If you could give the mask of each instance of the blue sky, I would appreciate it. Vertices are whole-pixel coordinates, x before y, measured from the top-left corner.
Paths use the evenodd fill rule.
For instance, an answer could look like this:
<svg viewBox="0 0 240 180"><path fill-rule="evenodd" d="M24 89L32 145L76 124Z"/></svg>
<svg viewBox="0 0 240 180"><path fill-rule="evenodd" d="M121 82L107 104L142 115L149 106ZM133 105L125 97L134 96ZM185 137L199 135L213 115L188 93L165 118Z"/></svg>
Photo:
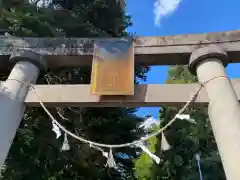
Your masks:
<svg viewBox="0 0 240 180"><path fill-rule="evenodd" d="M127 8L127 13L132 16L133 26L128 29L129 32L135 32L139 36L162 36L178 34L200 33L222 31L233 30L240 29L240 9L239 11L240 4L240 0L126 0ZM156 84L164 83L167 75L167 67L154 66L147 76L148 80L143 83ZM232 78L240 78L240 64L230 64L227 68L227 74ZM159 108L140 108L137 114L143 116L151 114L157 118Z"/></svg>

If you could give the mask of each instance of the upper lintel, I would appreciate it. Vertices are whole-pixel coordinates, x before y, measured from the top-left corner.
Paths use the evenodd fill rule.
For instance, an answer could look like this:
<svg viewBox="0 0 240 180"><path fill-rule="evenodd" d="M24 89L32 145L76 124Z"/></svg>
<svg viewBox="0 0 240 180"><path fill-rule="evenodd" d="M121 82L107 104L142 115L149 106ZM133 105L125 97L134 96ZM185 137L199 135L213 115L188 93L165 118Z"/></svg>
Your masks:
<svg viewBox="0 0 240 180"><path fill-rule="evenodd" d="M135 48L135 63L143 65L181 65L188 64L191 53L196 49L207 44L217 44L223 48L228 54L229 58L232 63L236 62L240 62L240 30L232 31L213 33L183 35L151 37L138 37L134 38ZM70 67L91 66L92 62L93 45L96 40L101 40L98 38L24 38L0 36L0 59L7 61L12 52L12 49L20 47L28 48L41 54L45 57L50 68ZM109 40L114 40L114 38L110 38Z"/></svg>

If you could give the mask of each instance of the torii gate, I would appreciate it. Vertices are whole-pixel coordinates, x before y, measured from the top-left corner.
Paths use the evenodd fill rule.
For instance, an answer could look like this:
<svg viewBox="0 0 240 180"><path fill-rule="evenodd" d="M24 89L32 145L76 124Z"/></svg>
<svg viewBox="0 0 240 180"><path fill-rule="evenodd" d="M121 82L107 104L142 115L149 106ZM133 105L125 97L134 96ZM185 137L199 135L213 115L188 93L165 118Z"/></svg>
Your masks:
<svg viewBox="0 0 240 180"><path fill-rule="evenodd" d="M228 180L240 180L240 174L239 166L240 158L240 108L238 100L240 100L240 80L235 80L231 83L226 76L225 69L228 63L233 63L240 62L240 31L230 31L226 32L192 35L184 35L160 37L137 37L135 40L135 63L141 65L182 65L189 64L189 68L192 73L197 75L200 83L209 82L205 84L205 91L200 92L193 105L204 104L208 104L209 108L208 112L225 171ZM25 110L25 106L39 107L40 105L37 98L21 81L35 83L40 71L46 68L50 68L92 66L93 45L96 39L85 39L73 38L69 39L59 38L32 38L0 37L0 56L1 64L15 64L8 78L4 83L4 88L1 88L0 105L0 167L2 166L6 158L16 132ZM53 107L80 106L89 107L118 107L125 106L132 107L169 105L178 106L188 101L189 95L195 91L198 85L196 84L171 84L166 85L135 85L135 92L133 96L113 96L102 98L96 95L91 95L90 90L90 85L35 85L36 90L42 101L46 106Z"/></svg>

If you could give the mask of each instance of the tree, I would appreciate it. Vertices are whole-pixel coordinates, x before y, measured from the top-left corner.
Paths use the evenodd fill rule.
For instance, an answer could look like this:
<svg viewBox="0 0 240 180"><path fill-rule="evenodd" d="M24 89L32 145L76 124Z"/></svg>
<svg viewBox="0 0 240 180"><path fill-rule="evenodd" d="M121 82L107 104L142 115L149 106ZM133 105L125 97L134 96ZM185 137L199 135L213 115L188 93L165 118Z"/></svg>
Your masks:
<svg viewBox="0 0 240 180"><path fill-rule="evenodd" d="M205 180L220 180L218 179L224 180L225 176L214 138L206 112L206 107L193 108L189 107L186 113L188 113L196 120L197 124L192 124L186 121L178 120L164 132L165 135L172 147L172 149L164 152L161 151L161 137L156 137L154 141L157 141L156 145L154 149L162 161L159 165L154 164L149 158L144 159L146 155L141 155L135 167L138 168L141 162L141 167L148 167L148 170L145 169L145 179L168 180L195 180L199 178L196 160L195 159L195 153L201 153L201 163L203 174ZM186 66L169 67L168 77L166 83L192 83L196 82L196 78L191 75ZM160 127L162 127L175 116L179 109L174 107L163 107L160 108ZM139 168L135 175L139 176L139 172L143 172Z"/></svg>
<svg viewBox="0 0 240 180"><path fill-rule="evenodd" d="M2 172L2 179L7 180L25 180L32 179L36 180L87 179L126 179L131 177L131 171L133 166L132 160L136 155L135 149L124 148L114 151L115 157L120 167L117 171L110 169L104 167L106 160L99 152L69 137L71 148L70 152L61 152L62 138L56 141L52 128L51 122L41 108L28 108L20 126L6 162L6 167ZM125 15L119 4L111 0L65 1L53 1L44 6L40 7L28 1L7 0L2 2L0 9L0 22L1 28L7 28L10 33L21 37L27 36L33 37L117 37L127 35L126 29L130 24L130 17ZM141 136L141 132L136 130L137 125L142 119L138 117L133 113L137 110L130 108L67 108L61 110L61 114L69 120L60 119L56 109L50 109L54 116L69 130L88 139L104 143L113 144L127 142L137 139ZM61 69L54 71L48 72L48 78L51 83L76 84L85 84L90 82L90 68L78 68L74 69ZM150 69L146 67L136 67L136 76L142 79L146 78L144 74ZM42 84L47 83L43 72L40 76L37 83ZM132 158L125 159L117 155L119 152L128 154ZM9 72L7 69L6 71L1 73L1 80L5 80Z"/></svg>
<svg viewBox="0 0 240 180"><path fill-rule="evenodd" d="M153 165L154 163L147 153L142 153L139 157L134 160L135 168L134 166L135 174L136 178L142 180L149 180L153 178L152 174L153 170ZM148 147L149 150L153 153L157 153L156 148L158 141L159 140L155 137L153 137L151 138L145 142L144 141L144 145ZM159 129L159 125L155 124L152 124L150 127L146 128L144 128L145 133L148 134L156 131ZM142 151L138 152L141 153L141 152ZM150 117L145 117L148 118Z"/></svg>

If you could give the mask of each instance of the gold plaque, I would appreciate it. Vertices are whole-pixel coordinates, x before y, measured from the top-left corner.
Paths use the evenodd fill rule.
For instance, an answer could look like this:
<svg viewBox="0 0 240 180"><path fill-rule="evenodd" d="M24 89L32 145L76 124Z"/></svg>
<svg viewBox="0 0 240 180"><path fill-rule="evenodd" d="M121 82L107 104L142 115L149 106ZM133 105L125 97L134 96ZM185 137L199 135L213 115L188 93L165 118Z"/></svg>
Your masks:
<svg viewBox="0 0 240 180"><path fill-rule="evenodd" d="M108 40L102 40L95 43L94 48L94 53L93 60L91 81L92 89L92 94L97 95L133 95L134 93L134 49L133 45L132 40L128 39L113 39Z"/></svg>

